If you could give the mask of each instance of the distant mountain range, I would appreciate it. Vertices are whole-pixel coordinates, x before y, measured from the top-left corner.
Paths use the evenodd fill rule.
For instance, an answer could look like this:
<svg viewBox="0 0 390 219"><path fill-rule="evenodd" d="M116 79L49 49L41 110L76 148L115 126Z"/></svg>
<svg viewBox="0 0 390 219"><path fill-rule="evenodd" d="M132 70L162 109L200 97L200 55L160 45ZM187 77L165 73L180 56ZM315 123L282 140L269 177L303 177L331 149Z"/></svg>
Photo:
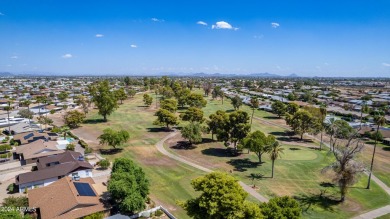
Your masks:
<svg viewBox="0 0 390 219"><path fill-rule="evenodd" d="M109 74L99 74L83 73L75 74L77 73L69 74L63 74L47 72L26 72L20 73L0 72L0 77L26 76L27 77L31 76L32 77L43 76L41 77L50 76L160 76L193 77L249 77L272 78L296 78L300 77L296 74L291 74L287 76L277 75L279 74L265 73L259 73L241 74L237 74L231 73L233 74L221 73L178 73L170 72L152 73L136 74L138 73L130 74L117 74L113 73Z"/></svg>

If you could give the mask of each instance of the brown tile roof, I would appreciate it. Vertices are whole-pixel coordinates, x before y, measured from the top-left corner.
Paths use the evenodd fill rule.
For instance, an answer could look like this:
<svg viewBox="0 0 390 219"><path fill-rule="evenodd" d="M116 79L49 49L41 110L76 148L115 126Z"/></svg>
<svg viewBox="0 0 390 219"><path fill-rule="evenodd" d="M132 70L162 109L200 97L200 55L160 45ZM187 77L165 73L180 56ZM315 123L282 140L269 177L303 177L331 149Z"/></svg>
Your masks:
<svg viewBox="0 0 390 219"><path fill-rule="evenodd" d="M25 160L28 159L43 157L51 155L59 154L64 152L64 150L60 150L56 147L57 143L54 141L49 141L41 140L42 139L35 141L34 142L19 146L16 147L16 153L19 154L23 154L23 157Z"/></svg>
<svg viewBox="0 0 390 219"><path fill-rule="evenodd" d="M45 168L44 169L26 173L20 174L16 176L15 183L17 185L33 182L39 181L47 179L65 176L69 175L69 174L78 170L93 169L92 165L85 161L75 161L73 162L68 162Z"/></svg>
<svg viewBox="0 0 390 219"><path fill-rule="evenodd" d="M48 167L47 163L48 164L57 162L58 164L63 163L75 161L77 161L80 156L82 156L82 154L78 152L70 151L64 151L66 152L57 155L44 157L38 159L36 163L37 163L37 167L39 171L40 170Z"/></svg>
<svg viewBox="0 0 390 219"><path fill-rule="evenodd" d="M100 201L98 196L83 196L79 194L74 184L74 181L69 177L65 177L45 187L35 189L28 191L29 206L32 208L40 208L41 219L50 219L54 218L59 219L65 219L79 218L96 212L105 211L104 205ZM91 184L95 184L92 178L84 178L75 182L88 183L96 195L97 193Z"/></svg>
<svg viewBox="0 0 390 219"><path fill-rule="evenodd" d="M22 145L25 144L35 141L39 139L49 139L50 135L49 137L48 133L42 133L35 131L33 132L27 132L14 135L13 137L15 141L20 141L20 142Z"/></svg>

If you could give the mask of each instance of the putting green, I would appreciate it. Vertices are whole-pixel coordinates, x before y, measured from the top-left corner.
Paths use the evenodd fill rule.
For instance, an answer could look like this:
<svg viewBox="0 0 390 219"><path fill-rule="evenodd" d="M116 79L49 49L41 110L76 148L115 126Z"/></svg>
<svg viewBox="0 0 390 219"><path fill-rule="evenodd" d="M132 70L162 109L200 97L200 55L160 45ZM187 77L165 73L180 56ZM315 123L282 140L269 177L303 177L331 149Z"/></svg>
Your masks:
<svg viewBox="0 0 390 219"><path fill-rule="evenodd" d="M315 151L312 151L311 149L299 147L284 147L283 153L281 154L282 160L315 160L318 156Z"/></svg>

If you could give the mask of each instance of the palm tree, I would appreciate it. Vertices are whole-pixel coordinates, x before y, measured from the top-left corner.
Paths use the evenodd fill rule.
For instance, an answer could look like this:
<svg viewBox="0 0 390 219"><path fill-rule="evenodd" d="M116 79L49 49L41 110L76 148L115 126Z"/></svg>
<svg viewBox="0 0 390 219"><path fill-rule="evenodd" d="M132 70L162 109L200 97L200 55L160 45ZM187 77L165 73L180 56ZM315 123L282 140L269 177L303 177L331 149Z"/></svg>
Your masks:
<svg viewBox="0 0 390 219"><path fill-rule="evenodd" d="M9 134L11 134L11 126L10 128L11 124L10 126L9 116L10 112L12 109L11 105L11 101L6 102L8 103L8 106L4 107L4 111L5 109L7 111L8 119L8 124Z"/></svg>
<svg viewBox="0 0 390 219"><path fill-rule="evenodd" d="M21 103L25 106L27 106L28 110L29 111L30 111L30 107L31 101L29 100L25 100ZM29 116L29 126L31 129L31 120Z"/></svg>
<svg viewBox="0 0 390 219"><path fill-rule="evenodd" d="M326 106L322 105L320 108L321 118L321 135L320 139L321 137L320 142L320 151L322 150L323 138L324 122L325 118L327 114L327 111Z"/></svg>
<svg viewBox="0 0 390 219"><path fill-rule="evenodd" d="M66 136L67 132L71 129L67 126L63 126L61 129L61 133L62 131L64 135L64 140L66 140Z"/></svg>
<svg viewBox="0 0 390 219"><path fill-rule="evenodd" d="M362 127L362 122L363 112L367 112L368 110L367 101L371 100L371 96L367 95L362 97L361 98L362 102L361 107L360 122L360 130Z"/></svg>
<svg viewBox="0 0 390 219"><path fill-rule="evenodd" d="M386 120L384 114L380 113L374 117L374 122L377 126L375 138L374 148L372 156L368 181L367 188L368 190L370 187L370 183L372 174L373 166L375 155L378 138L379 130L380 126L382 126L386 124Z"/></svg>
<svg viewBox="0 0 390 219"><path fill-rule="evenodd" d="M252 122L254 114L255 108L256 110L259 106L259 100L256 98L251 98L250 103L250 105L252 109L251 123L250 124L252 127Z"/></svg>
<svg viewBox="0 0 390 219"><path fill-rule="evenodd" d="M335 130L337 125L336 121L338 121L334 118L330 118L326 128L326 132L330 135L330 146L329 144L330 151L332 151L333 141L333 135L335 134Z"/></svg>
<svg viewBox="0 0 390 219"><path fill-rule="evenodd" d="M281 153L283 153L284 148L282 148L278 141L276 141L271 145L269 150L270 158L272 161L272 173L271 178L275 177L274 176L274 164L275 160L281 157Z"/></svg>

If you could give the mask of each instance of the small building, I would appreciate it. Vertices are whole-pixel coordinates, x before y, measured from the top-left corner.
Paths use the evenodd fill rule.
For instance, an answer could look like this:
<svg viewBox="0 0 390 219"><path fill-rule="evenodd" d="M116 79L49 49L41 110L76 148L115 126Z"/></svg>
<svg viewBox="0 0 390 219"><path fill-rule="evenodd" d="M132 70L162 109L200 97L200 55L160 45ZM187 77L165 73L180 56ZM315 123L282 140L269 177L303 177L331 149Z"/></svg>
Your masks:
<svg viewBox="0 0 390 219"><path fill-rule="evenodd" d="M77 155L74 153L81 154L76 152L65 152L70 154L51 156L52 157L42 158L37 161L37 166L38 170L31 172L21 174L17 175L15 179L15 183L19 188L19 193L38 187L44 187L49 185L53 183L62 178L67 176L75 178L81 178L92 177L92 172L93 166L89 163L85 161L83 156Z"/></svg>
<svg viewBox="0 0 390 219"><path fill-rule="evenodd" d="M61 150L57 148L57 142L53 141L48 141L40 139L31 143L30 143L16 147L16 151L15 153L19 158L19 159L22 163L23 164L29 164L34 163L36 162L38 158L64 153L64 150Z"/></svg>
<svg viewBox="0 0 390 219"><path fill-rule="evenodd" d="M98 212L103 212L107 211L104 205L101 201L99 195L94 187L95 183L92 178L77 179L70 177L65 177L57 181L46 187L34 189L29 191L28 194L29 208L37 208L37 217L43 219L66 219L79 218Z"/></svg>

